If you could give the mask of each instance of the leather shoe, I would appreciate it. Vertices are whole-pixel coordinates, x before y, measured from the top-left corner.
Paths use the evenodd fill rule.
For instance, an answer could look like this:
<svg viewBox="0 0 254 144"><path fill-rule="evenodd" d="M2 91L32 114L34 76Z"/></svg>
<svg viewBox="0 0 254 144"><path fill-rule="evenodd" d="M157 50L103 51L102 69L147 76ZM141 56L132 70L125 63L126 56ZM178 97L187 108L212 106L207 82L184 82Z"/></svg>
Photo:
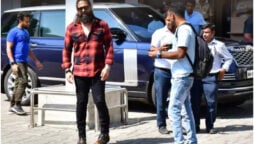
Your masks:
<svg viewBox="0 0 254 144"><path fill-rule="evenodd" d="M108 143L110 139L109 134L100 134L98 138L98 139L95 144L107 144Z"/></svg>
<svg viewBox="0 0 254 144"><path fill-rule="evenodd" d="M196 133L200 133L200 127L198 126L196 126Z"/></svg>
<svg viewBox="0 0 254 144"><path fill-rule="evenodd" d="M213 128L207 131L209 134L216 134L217 132L217 130Z"/></svg>
<svg viewBox="0 0 254 144"><path fill-rule="evenodd" d="M167 134L171 133L167 130L166 126L163 126L159 127L159 132L162 134Z"/></svg>
<svg viewBox="0 0 254 144"><path fill-rule="evenodd" d="M88 144L86 142L86 138L80 137L79 138L79 139L77 143L78 144Z"/></svg>

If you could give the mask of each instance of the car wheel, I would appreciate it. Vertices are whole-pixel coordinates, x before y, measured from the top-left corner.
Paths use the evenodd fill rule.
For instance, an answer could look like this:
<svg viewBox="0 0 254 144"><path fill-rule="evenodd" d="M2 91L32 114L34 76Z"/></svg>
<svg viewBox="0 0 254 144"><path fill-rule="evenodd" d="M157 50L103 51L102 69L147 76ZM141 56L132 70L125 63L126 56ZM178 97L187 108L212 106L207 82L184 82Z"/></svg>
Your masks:
<svg viewBox="0 0 254 144"><path fill-rule="evenodd" d="M156 99L155 90L155 86L153 82L151 92L152 103L155 108L156 108L157 103ZM167 106L169 102L170 92L171 89L169 89L168 97L167 102Z"/></svg>
<svg viewBox="0 0 254 144"><path fill-rule="evenodd" d="M155 109L157 104L156 101L155 88L154 83L152 85L151 95L153 107L154 105Z"/></svg>
<svg viewBox="0 0 254 144"><path fill-rule="evenodd" d="M22 98L21 104L24 105L28 105L30 104L30 100L31 92L32 88L34 88L38 86L38 79L36 73L30 68L28 68L28 84L25 90L25 92ZM4 81L4 88L6 95L9 101L12 97L13 96L15 81L16 76L13 73L11 69L9 69L5 76Z"/></svg>

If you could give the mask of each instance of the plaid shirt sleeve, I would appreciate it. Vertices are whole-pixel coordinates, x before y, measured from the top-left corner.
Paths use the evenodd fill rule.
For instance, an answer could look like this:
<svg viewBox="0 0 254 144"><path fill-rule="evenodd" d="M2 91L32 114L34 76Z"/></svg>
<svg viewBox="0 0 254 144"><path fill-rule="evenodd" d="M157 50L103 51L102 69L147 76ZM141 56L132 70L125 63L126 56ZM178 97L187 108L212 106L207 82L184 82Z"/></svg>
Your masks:
<svg viewBox="0 0 254 144"><path fill-rule="evenodd" d="M105 60L105 64L112 65L113 63L113 55L114 57L113 53L114 55L113 48L112 37L108 24L106 22L102 22L104 23L103 26L105 31L104 32L105 36L104 34L104 43L106 54Z"/></svg>
<svg viewBox="0 0 254 144"><path fill-rule="evenodd" d="M61 65L63 69L65 69L70 68L72 64L71 63L71 58L73 43L71 35L71 29L73 25L74 24L70 24L67 28L66 30L64 42L64 47L62 53L62 65Z"/></svg>

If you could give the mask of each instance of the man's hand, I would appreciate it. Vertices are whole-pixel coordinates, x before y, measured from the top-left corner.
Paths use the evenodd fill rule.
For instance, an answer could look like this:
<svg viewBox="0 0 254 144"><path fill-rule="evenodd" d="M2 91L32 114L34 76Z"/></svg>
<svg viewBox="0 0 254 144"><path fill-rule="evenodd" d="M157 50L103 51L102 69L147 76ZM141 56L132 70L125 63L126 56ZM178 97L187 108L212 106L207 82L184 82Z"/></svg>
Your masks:
<svg viewBox="0 0 254 144"><path fill-rule="evenodd" d="M13 73L17 73L18 71L18 65L17 64L13 64L12 66L11 64L11 68Z"/></svg>
<svg viewBox="0 0 254 144"><path fill-rule="evenodd" d="M224 69L220 69L218 76L218 80L222 80L223 79L226 72L226 70Z"/></svg>
<svg viewBox="0 0 254 144"><path fill-rule="evenodd" d="M155 50L153 51L149 51L148 53L149 57L154 58L156 58L156 53L160 51L159 50Z"/></svg>
<svg viewBox="0 0 254 144"><path fill-rule="evenodd" d="M66 74L66 78L68 82L72 84L73 82L73 74L71 72L67 72Z"/></svg>
<svg viewBox="0 0 254 144"><path fill-rule="evenodd" d="M105 66L102 71L100 77L101 75L101 80L104 81L109 77L110 71L110 66L109 65L105 65Z"/></svg>
<svg viewBox="0 0 254 144"><path fill-rule="evenodd" d="M40 70L44 69L43 68L43 65L39 62L41 61L36 61L35 63L37 68Z"/></svg>

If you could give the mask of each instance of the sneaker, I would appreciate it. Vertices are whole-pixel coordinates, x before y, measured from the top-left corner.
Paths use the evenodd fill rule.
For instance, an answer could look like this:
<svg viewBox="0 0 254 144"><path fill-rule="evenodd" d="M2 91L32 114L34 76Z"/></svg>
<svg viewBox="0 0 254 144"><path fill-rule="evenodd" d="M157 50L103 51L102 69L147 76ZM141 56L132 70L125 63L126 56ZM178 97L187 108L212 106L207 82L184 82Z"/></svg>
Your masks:
<svg viewBox="0 0 254 144"><path fill-rule="evenodd" d="M159 132L162 134L167 134L171 133L167 130L166 126L163 126L159 127Z"/></svg>
<svg viewBox="0 0 254 144"><path fill-rule="evenodd" d="M8 112L11 112L16 113L11 109L14 107L10 107L8 110Z"/></svg>
<svg viewBox="0 0 254 144"><path fill-rule="evenodd" d="M11 108L11 111L17 114L18 115L24 115L27 113L21 108L23 107L19 106L15 105L15 106Z"/></svg>
<svg viewBox="0 0 254 144"><path fill-rule="evenodd" d="M98 138L98 139L95 144L107 144L109 142L110 138L108 134L100 134Z"/></svg>

